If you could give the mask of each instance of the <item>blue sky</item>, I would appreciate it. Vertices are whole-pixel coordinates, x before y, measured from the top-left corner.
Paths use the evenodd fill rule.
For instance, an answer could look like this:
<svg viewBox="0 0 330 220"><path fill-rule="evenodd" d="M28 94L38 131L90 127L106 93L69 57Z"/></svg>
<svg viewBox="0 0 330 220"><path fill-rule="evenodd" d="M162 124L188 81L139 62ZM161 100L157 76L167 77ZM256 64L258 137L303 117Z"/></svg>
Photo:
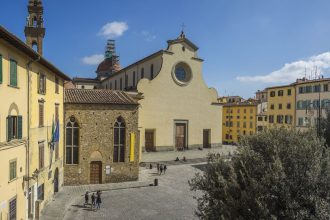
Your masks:
<svg viewBox="0 0 330 220"><path fill-rule="evenodd" d="M186 24L186 34L189 39L199 46L199 56L205 60L203 66L203 75L208 85L216 88L220 95L240 95L246 98L254 95L256 90L269 86L289 83L297 77L308 76L317 69L319 73L329 77L330 59L330 0L193 0L95 0L91 1L81 0L44 0L46 35L44 43L44 56L70 76L95 77L96 65L87 65L82 58L103 54L107 37L102 34L102 27L108 24L107 28L118 28L110 36L116 39L117 51L121 58L121 65L125 66L150 54L161 49L165 49L167 40L176 38L180 32L182 22ZM12 0L1 3L0 24L24 40L24 29L27 13L26 7L28 0ZM118 26L109 26L112 22L117 22Z"/></svg>

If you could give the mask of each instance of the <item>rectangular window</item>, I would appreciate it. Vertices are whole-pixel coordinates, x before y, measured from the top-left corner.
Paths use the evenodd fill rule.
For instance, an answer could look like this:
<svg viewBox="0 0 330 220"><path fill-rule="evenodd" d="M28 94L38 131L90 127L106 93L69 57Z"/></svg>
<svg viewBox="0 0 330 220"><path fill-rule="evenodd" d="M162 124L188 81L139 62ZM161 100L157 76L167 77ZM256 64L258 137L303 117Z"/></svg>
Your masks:
<svg viewBox="0 0 330 220"><path fill-rule="evenodd" d="M9 166L10 170L9 175L10 173L9 177L9 181L11 181L17 178L17 161L15 160L11 160Z"/></svg>
<svg viewBox="0 0 330 220"><path fill-rule="evenodd" d="M39 169L45 168L44 167L44 142L40 143L39 144Z"/></svg>
<svg viewBox="0 0 330 220"><path fill-rule="evenodd" d="M0 55L0 84L2 84L3 80L3 61L1 53Z"/></svg>
<svg viewBox="0 0 330 220"><path fill-rule="evenodd" d="M304 118L300 117L298 119L298 126L304 126Z"/></svg>
<svg viewBox="0 0 330 220"><path fill-rule="evenodd" d="M269 115L269 123L274 123L274 115Z"/></svg>
<svg viewBox="0 0 330 220"><path fill-rule="evenodd" d="M40 102L39 103L39 127L43 127L44 125L44 104Z"/></svg>
<svg viewBox="0 0 330 220"><path fill-rule="evenodd" d="M39 87L38 92L40 94L45 94L46 92L46 75L44 74L39 73L39 76L38 89Z"/></svg>
<svg viewBox="0 0 330 220"><path fill-rule="evenodd" d="M237 113L239 114L240 113L240 109L237 109Z"/></svg>
<svg viewBox="0 0 330 220"><path fill-rule="evenodd" d="M282 104L279 104L278 107L280 109L282 109Z"/></svg>
<svg viewBox="0 0 330 220"><path fill-rule="evenodd" d="M279 90L278 92L278 96L283 96L283 92L284 94L283 90Z"/></svg>
<svg viewBox="0 0 330 220"><path fill-rule="evenodd" d="M323 87L323 91L326 92L328 91L328 84L324 84ZM1 69L0 70L0 78L1 76ZM0 57L1 59L1 55ZM0 66L1 67L1 63ZM1 81L1 77L0 79ZM0 81L0 83L1 83L1 82Z"/></svg>
<svg viewBox="0 0 330 220"><path fill-rule="evenodd" d="M55 124L59 119L59 105L57 104L55 104Z"/></svg>
<svg viewBox="0 0 330 220"><path fill-rule="evenodd" d="M128 87L128 75L125 75L125 89L129 88Z"/></svg>
<svg viewBox="0 0 330 220"><path fill-rule="evenodd" d="M253 128L253 122L250 122L250 128Z"/></svg>
<svg viewBox="0 0 330 220"><path fill-rule="evenodd" d="M271 104L270 107L270 109L274 110L274 104Z"/></svg>
<svg viewBox="0 0 330 220"><path fill-rule="evenodd" d="M123 81L121 77L120 80L120 90L123 90Z"/></svg>
<svg viewBox="0 0 330 220"><path fill-rule="evenodd" d="M244 114L246 114L246 109L244 109Z"/></svg>
<svg viewBox="0 0 330 220"><path fill-rule="evenodd" d="M283 115L277 115L277 123L282 124L283 122Z"/></svg>
<svg viewBox="0 0 330 220"><path fill-rule="evenodd" d="M17 201L16 197L12 199L11 199L9 203L9 220L16 220L17 218L16 219L17 215L16 217L17 213Z"/></svg>
<svg viewBox="0 0 330 220"><path fill-rule="evenodd" d="M243 122L243 128L246 128L246 122Z"/></svg>
<svg viewBox="0 0 330 220"><path fill-rule="evenodd" d="M313 100L313 107L314 109L318 109L319 107L319 103L320 105L319 100Z"/></svg>
<svg viewBox="0 0 330 220"><path fill-rule="evenodd" d="M115 90L117 90L117 80L115 80Z"/></svg>
<svg viewBox="0 0 330 220"><path fill-rule="evenodd" d="M320 92L320 85L314 85L313 90L315 92Z"/></svg>
<svg viewBox="0 0 330 220"><path fill-rule="evenodd" d="M304 87L299 87L299 94L303 94L304 92Z"/></svg>
<svg viewBox="0 0 330 220"><path fill-rule="evenodd" d="M14 60L10 59L10 86L17 87L17 62Z"/></svg>
<svg viewBox="0 0 330 220"><path fill-rule="evenodd" d="M136 74L134 70L133 75L133 87L136 87Z"/></svg>
<svg viewBox="0 0 330 220"><path fill-rule="evenodd" d="M291 96L291 89L288 89L287 92L288 96Z"/></svg>
<svg viewBox="0 0 330 220"><path fill-rule="evenodd" d="M22 116L8 116L7 119L7 140L8 142L15 139L22 139Z"/></svg>
<svg viewBox="0 0 330 220"><path fill-rule="evenodd" d="M58 95L59 91L59 80L56 76L55 79L55 93L57 93Z"/></svg>
<svg viewBox="0 0 330 220"><path fill-rule="evenodd" d="M270 97L275 97L275 91L271 91L270 93Z"/></svg>
<svg viewBox="0 0 330 220"><path fill-rule="evenodd" d="M40 201L44 200L44 184L43 184L39 186L38 187L37 192L37 196L38 200L42 200Z"/></svg>
<svg viewBox="0 0 330 220"><path fill-rule="evenodd" d="M240 119L240 116L236 116L237 119Z"/></svg>
<svg viewBox="0 0 330 220"><path fill-rule="evenodd" d="M263 121L263 120L262 116L259 116L258 119L258 121Z"/></svg>
<svg viewBox="0 0 330 220"><path fill-rule="evenodd" d="M110 82L110 90L112 90L112 82Z"/></svg>
<svg viewBox="0 0 330 220"><path fill-rule="evenodd" d="M285 124L292 124L292 116L290 115L285 115Z"/></svg>
<svg viewBox="0 0 330 220"><path fill-rule="evenodd" d="M144 68L142 68L141 71L141 79L145 78L144 77Z"/></svg>
<svg viewBox="0 0 330 220"><path fill-rule="evenodd" d="M237 123L237 127L240 127L240 122L238 121Z"/></svg>
<svg viewBox="0 0 330 220"><path fill-rule="evenodd" d="M291 109L291 103L287 103L287 109Z"/></svg>
<svg viewBox="0 0 330 220"><path fill-rule="evenodd" d="M250 109L250 113L253 114L253 109Z"/></svg>
<svg viewBox="0 0 330 220"><path fill-rule="evenodd" d="M312 91L312 86L306 86L306 93L311 93Z"/></svg>

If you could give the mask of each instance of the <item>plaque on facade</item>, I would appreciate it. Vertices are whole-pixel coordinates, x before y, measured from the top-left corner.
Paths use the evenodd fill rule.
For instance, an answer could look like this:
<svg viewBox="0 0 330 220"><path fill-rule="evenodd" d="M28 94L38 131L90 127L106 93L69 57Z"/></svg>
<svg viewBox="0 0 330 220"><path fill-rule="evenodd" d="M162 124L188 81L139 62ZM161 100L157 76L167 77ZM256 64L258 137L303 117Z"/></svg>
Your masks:
<svg viewBox="0 0 330 220"><path fill-rule="evenodd" d="M106 167L106 175L110 175L111 173L111 167L112 166L108 165Z"/></svg>

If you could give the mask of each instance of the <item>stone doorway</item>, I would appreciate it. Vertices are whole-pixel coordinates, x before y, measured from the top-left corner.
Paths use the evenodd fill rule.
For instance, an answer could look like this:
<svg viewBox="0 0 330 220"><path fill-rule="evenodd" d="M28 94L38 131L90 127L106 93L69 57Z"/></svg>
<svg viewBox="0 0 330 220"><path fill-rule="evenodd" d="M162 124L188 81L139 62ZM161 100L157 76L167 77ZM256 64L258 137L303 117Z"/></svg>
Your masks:
<svg viewBox="0 0 330 220"><path fill-rule="evenodd" d="M176 123L175 126L175 148L179 151L181 151L187 148L187 124L185 123Z"/></svg>
<svg viewBox="0 0 330 220"><path fill-rule="evenodd" d="M155 134L154 130L146 130L145 133L145 148L147 152L152 152L156 151L155 146L154 136Z"/></svg>
<svg viewBox="0 0 330 220"><path fill-rule="evenodd" d="M91 161L90 168L90 184L101 184L102 182L102 162L100 161L93 161L92 163Z"/></svg>

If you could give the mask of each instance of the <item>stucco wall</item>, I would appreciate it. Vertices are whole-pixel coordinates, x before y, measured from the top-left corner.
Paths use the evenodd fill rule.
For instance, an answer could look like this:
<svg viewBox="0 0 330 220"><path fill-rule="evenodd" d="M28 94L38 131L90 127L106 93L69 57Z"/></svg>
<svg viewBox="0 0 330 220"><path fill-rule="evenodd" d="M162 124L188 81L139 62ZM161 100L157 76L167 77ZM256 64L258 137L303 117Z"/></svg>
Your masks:
<svg viewBox="0 0 330 220"><path fill-rule="evenodd" d="M145 129L155 129L155 140L156 150L174 150L174 120L188 120L188 147L192 148L202 146L203 142L203 129L211 129L211 143L217 145L221 143L221 129L222 119L221 117L222 107L216 105L212 105L213 102L217 102L217 91L212 88L208 88L203 79L202 74L202 61L193 58L197 53L184 43L172 44L169 48L170 53L164 53L162 57L163 60L160 72L153 80L143 79L138 82L138 91L143 93L144 99L140 100L139 126L141 137L139 142L143 149L145 145ZM184 62L189 65L192 71L192 79L186 86L180 86L173 80L172 73L174 65L180 62ZM185 51L181 50L184 45Z"/></svg>

